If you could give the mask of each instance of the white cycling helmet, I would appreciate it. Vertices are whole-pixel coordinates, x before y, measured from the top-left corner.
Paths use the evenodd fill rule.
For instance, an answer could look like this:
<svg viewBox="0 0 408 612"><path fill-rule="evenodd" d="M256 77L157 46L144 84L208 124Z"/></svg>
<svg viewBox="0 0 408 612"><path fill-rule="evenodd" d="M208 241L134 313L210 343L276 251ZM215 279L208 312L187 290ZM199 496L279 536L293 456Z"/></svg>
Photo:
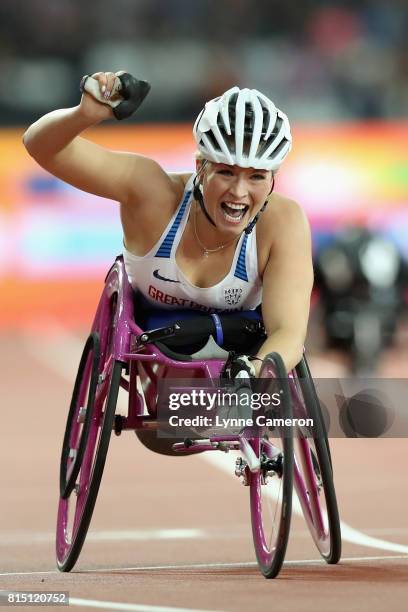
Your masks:
<svg viewBox="0 0 408 612"><path fill-rule="evenodd" d="M214 162L241 166L274 171L278 169L291 148L292 139L288 117L274 105L265 95L254 89L241 89L236 86L225 92L222 96L208 101L199 115L194 125L193 132L198 148L204 158Z"/></svg>

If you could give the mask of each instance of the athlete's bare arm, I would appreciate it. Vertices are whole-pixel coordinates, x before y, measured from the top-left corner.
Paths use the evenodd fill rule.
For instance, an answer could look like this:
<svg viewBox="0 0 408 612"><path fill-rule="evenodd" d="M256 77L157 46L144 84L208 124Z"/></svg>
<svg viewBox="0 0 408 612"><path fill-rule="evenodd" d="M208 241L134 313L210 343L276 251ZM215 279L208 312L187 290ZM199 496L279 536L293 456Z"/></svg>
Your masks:
<svg viewBox="0 0 408 612"><path fill-rule="evenodd" d="M23 141L30 155L45 169L62 180L82 190L126 204L149 203L165 198L167 192L171 194L177 181L177 177L169 177L157 162L140 155L124 152L117 152L106 149L80 136L83 131L113 116L111 107L98 101L88 93L84 93L78 107L54 111L44 116L28 128L23 137ZM99 80L101 88L112 88L116 76L111 73L99 73L94 77Z"/></svg>
<svg viewBox="0 0 408 612"><path fill-rule="evenodd" d="M306 335L310 304L310 298L313 285L313 272L310 228L304 212L296 202L284 198L270 220L273 226L274 239L267 264L263 276L263 291L262 310L263 318L268 337L258 352L258 357L263 358L272 351L278 352L282 357L288 372L294 368L301 359Z"/></svg>

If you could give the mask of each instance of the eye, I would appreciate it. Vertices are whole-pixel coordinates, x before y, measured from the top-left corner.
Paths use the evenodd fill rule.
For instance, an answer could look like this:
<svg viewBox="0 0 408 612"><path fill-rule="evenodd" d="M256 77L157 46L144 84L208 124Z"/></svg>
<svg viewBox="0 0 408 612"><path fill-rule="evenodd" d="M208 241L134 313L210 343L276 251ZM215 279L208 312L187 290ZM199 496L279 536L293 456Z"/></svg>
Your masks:
<svg viewBox="0 0 408 612"><path fill-rule="evenodd" d="M226 176L232 176L232 174L233 174L231 170L224 168L217 170L217 174L220 174Z"/></svg>
<svg viewBox="0 0 408 612"><path fill-rule="evenodd" d="M255 173L251 175L251 178L255 180L264 180L266 177L266 175L259 173Z"/></svg>

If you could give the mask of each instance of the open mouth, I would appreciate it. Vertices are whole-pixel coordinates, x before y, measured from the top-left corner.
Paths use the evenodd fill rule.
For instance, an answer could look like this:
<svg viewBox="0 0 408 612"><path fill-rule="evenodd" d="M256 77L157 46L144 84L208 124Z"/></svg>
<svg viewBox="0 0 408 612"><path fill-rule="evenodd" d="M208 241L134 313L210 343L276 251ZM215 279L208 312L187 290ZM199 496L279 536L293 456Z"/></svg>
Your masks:
<svg viewBox="0 0 408 612"><path fill-rule="evenodd" d="M247 205L222 202L221 206L225 219L230 222L235 223L239 223L242 219L250 207Z"/></svg>

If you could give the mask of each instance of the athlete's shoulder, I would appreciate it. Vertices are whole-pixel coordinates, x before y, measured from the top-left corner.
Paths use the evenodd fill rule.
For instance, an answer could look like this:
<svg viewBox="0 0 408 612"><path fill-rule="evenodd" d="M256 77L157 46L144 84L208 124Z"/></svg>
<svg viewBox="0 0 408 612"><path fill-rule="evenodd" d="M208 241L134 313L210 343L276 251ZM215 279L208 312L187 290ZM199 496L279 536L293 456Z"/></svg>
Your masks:
<svg viewBox="0 0 408 612"><path fill-rule="evenodd" d="M168 175L172 182L179 187L184 191L189 180L193 175L194 174L190 171L188 172L169 172Z"/></svg>
<svg viewBox="0 0 408 612"><path fill-rule="evenodd" d="M270 222L288 227L293 223L300 224L308 226L308 220L305 212L302 206L295 200L281 194L273 192L268 199L268 205L266 208L265 220Z"/></svg>
<svg viewBox="0 0 408 612"><path fill-rule="evenodd" d="M273 192L268 198L269 209L278 213L283 212L291 213L295 211L300 212L302 211L302 208L298 202L293 199L286 196L282 194L277 192Z"/></svg>
<svg viewBox="0 0 408 612"><path fill-rule="evenodd" d="M281 194L275 192L268 197L268 205L261 217L257 234L261 245L263 244L265 248L269 248L273 245L280 245L293 242L300 238L310 240L310 226L304 210L298 202Z"/></svg>

